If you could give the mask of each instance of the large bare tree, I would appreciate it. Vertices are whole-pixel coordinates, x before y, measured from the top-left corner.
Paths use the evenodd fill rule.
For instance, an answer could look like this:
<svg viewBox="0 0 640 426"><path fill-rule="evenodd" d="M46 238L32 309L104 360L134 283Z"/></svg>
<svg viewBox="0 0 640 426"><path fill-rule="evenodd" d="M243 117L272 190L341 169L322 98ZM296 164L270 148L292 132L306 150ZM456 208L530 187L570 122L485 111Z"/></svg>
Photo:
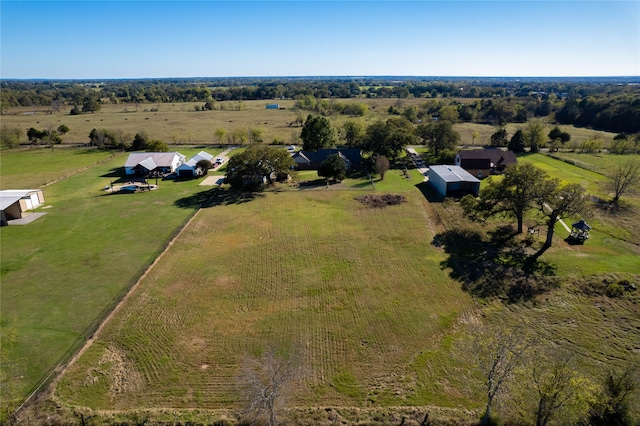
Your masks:
<svg viewBox="0 0 640 426"><path fill-rule="evenodd" d="M634 191L640 182L640 161L636 159L631 159L623 163L618 164L612 168L609 174L610 179L611 179L608 186L613 194L613 196L609 203L609 205L615 208L619 208L619 201L622 196L623 195Z"/></svg>
<svg viewBox="0 0 640 426"><path fill-rule="evenodd" d="M293 396L299 383L304 375L304 370L301 366L301 354L284 354L272 349L264 352L260 357L246 357L238 382L243 397L246 403L246 413L253 421L265 416L269 426L275 426L277 422L277 414L286 404L289 398Z"/></svg>
<svg viewBox="0 0 640 426"><path fill-rule="evenodd" d="M523 324L513 327L501 326L497 327L479 326L473 330L474 336L471 349L476 359L478 367L484 379L485 389L487 401L484 413L480 425L488 425L491 420L492 410L495 400L503 390L507 382L511 379L515 369L520 365L533 342Z"/></svg>

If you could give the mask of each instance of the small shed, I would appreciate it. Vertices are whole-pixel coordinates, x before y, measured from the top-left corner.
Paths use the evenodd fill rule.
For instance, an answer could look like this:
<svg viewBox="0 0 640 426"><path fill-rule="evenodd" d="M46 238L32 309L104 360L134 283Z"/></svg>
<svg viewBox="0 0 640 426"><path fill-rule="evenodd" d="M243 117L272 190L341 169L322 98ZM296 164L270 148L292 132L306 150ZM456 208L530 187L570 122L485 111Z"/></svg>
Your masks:
<svg viewBox="0 0 640 426"><path fill-rule="evenodd" d="M9 220L20 219L23 217L23 213L34 209L44 203L44 197L42 189L28 189L26 190L4 190L0 191L0 226L6 226Z"/></svg>
<svg viewBox="0 0 640 426"><path fill-rule="evenodd" d="M480 185L480 181L461 167L453 165L434 165L429 168L428 176L428 180L433 187L443 196L460 196L470 194L474 196L478 196Z"/></svg>

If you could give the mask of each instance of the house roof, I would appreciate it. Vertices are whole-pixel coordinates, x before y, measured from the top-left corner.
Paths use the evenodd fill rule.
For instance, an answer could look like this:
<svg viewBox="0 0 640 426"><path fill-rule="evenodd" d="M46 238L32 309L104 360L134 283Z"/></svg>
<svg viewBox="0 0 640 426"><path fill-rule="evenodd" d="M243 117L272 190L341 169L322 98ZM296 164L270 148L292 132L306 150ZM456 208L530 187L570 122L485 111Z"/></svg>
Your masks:
<svg viewBox="0 0 640 426"><path fill-rule="evenodd" d="M434 173L440 176L442 179L448 183L457 182L474 182L481 183L478 179L459 166L451 165L434 165L429 168L429 173Z"/></svg>
<svg viewBox="0 0 640 426"><path fill-rule="evenodd" d="M197 165L198 161L204 160L211 161L214 157L204 151L200 151L199 153L195 155L184 164L190 167L193 168Z"/></svg>
<svg viewBox="0 0 640 426"><path fill-rule="evenodd" d="M146 158L137 164L143 166L145 169L150 170L154 170L157 166L158 168L158 164L155 162L153 157L148 157Z"/></svg>
<svg viewBox="0 0 640 426"><path fill-rule="evenodd" d="M464 163L463 164L466 169L490 169L492 161L488 158L475 158L471 159L464 159Z"/></svg>
<svg viewBox="0 0 640 426"><path fill-rule="evenodd" d="M41 191L37 189L30 189L28 190L4 190L0 191L0 210L5 210L16 202L23 198L28 196L32 193Z"/></svg>
<svg viewBox="0 0 640 426"><path fill-rule="evenodd" d="M180 158L185 158L184 155L177 152L136 152L130 154L124 166L131 168L139 164L150 170L156 167L170 167L177 155ZM157 165L151 168L142 163L149 158ZM146 164L152 165L148 161Z"/></svg>
<svg viewBox="0 0 640 426"><path fill-rule="evenodd" d="M297 163L322 163L328 157L333 154L338 154L344 159L353 164L355 164L362 162L361 150L356 148L334 149L322 149L315 151L299 151L292 156Z"/></svg>
<svg viewBox="0 0 640 426"><path fill-rule="evenodd" d="M489 159L494 166L504 166L517 163L517 159L513 151L510 150L506 151L494 148L490 148L488 149L482 149L462 150L458 152L458 155L461 160L466 162L472 160Z"/></svg>
<svg viewBox="0 0 640 426"><path fill-rule="evenodd" d="M577 222L573 224L572 223L572 227L580 230L584 230L587 231L591 229L591 228L586 222L584 219L582 219Z"/></svg>

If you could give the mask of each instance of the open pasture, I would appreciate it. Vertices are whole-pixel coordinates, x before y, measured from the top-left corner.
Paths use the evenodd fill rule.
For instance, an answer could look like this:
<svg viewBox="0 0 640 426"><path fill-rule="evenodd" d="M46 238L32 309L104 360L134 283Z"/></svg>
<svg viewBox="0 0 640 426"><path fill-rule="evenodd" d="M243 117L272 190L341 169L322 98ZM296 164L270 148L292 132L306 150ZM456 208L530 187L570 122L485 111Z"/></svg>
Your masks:
<svg viewBox="0 0 640 426"><path fill-rule="evenodd" d="M120 131L132 139L136 133L144 131L152 139L160 139L171 145L197 145L228 144L227 138L236 130L261 129L264 143L271 143L276 140L284 144L298 144L301 127L293 122L299 117L294 108L295 100L279 100L277 101L225 101L216 103L216 109L212 111L195 111L204 103L139 104L103 104L100 110L91 114L69 115L70 107L58 112L51 112L42 106L35 110L31 108L11 108L8 115L3 115L3 124L10 128L17 127L24 130L23 138L26 143L26 130L32 127L37 129L56 128L64 123L70 130L63 138L63 144L86 144L89 140L89 134L93 128ZM387 110L389 106L396 104L409 105L420 100L374 99L363 99L355 98L334 100L343 103L356 102L365 103L370 107L366 117L332 116L333 126L338 126L345 121L351 119L361 119L368 123L388 116ZM224 140L219 140L215 133L220 127L227 132ZM284 109L266 109L266 104L276 102ZM313 111L300 111L300 116L304 119Z"/></svg>
<svg viewBox="0 0 640 426"><path fill-rule="evenodd" d="M380 406L433 405L477 409L482 403L479 381L470 364L455 353L456 341L467 338L463 321L477 314L476 306L441 266L447 255L432 245L434 235L448 227L465 226L453 203L428 203L415 187L422 179L414 169L407 180L399 170L390 170L383 181L375 180L376 192L403 193L409 203L380 210L365 208L352 198L373 189L367 180L347 180L340 185L303 190L282 185L277 190L240 198L223 191L194 220L60 383L55 392L66 407L81 406L111 410L163 407L188 408L238 408L237 373L244 357L273 347L301 352L309 374L306 388L293 401L296 406ZM209 195L195 181L161 182L159 190L143 194L103 196L101 189L113 180L125 157L117 156L46 187L47 215L26 227L2 228L2 295L3 405L20 399L69 348L76 350L88 325L111 308L115 296L134 281L172 235ZM627 300L607 302L607 313L601 315L591 300L563 289L544 300L554 303L551 323L559 335L540 329L552 341L570 340L580 354L598 353L592 366L606 358L624 359L636 336L623 330L636 330L634 304ZM578 280L589 274L637 272L638 246L627 240L637 218L600 219L585 217L594 227L593 237L583 246L567 246L559 228L553 246L541 259L556 265L556 274ZM558 178L569 170L567 179L592 179L562 161L550 159ZM615 344L602 353L597 345L609 333L615 333ZM510 307L516 317L531 313L527 307ZM575 315L580 316L580 335L575 334ZM178 149L188 157L200 148Z"/></svg>
<svg viewBox="0 0 640 426"><path fill-rule="evenodd" d="M568 164L561 161L542 154L528 154L517 157L520 163L531 163L547 172L549 176L560 179L562 184L576 183L581 185L588 193L600 196L605 196L603 185L607 180L607 176Z"/></svg>
<svg viewBox="0 0 640 426"><path fill-rule="evenodd" d="M444 254L431 245L435 230L429 219L429 206L418 191L407 192L408 203L381 209L366 208L353 199L361 191L316 189L256 194L253 199L237 199L222 191L209 208L202 210L107 325L58 386L57 394L65 403L100 409L133 409L137 407L239 407L236 382L243 358L273 347L301 352L304 365L308 371L307 386L294 397L294 405L365 406L369 404L410 405L433 403L457 407L477 407L477 389L470 385L466 373L436 379L431 372L453 367L446 358L420 356L423 350L432 354L440 352L443 336L452 331L460 314L472 309L472 299L439 268Z"/></svg>
<svg viewBox="0 0 640 426"><path fill-rule="evenodd" d="M144 131L152 139L160 139L172 145L199 145L226 144L228 137L236 131L246 131L250 128L262 130L262 138L265 143L298 144L301 127L294 123L298 117L304 119L315 112L302 110L298 112L294 108L296 100L287 99L281 100L222 101L217 103L214 111L197 111L204 103L116 104L102 104L100 111L91 114L69 115L70 106L57 113L45 107L30 108L26 107L11 108L8 114L3 116L3 125L24 129L25 133L31 127L38 129L55 128L65 123L71 131L62 137L65 144L86 144L92 129L107 129L121 132L131 140L136 133ZM409 106L419 107L430 100L423 98L354 98L350 99L331 99L327 102L354 103L365 103L369 110L362 118L336 114L330 117L334 128L339 128L348 120L362 121L366 126L389 117L389 108L394 107L398 112ZM474 123L456 123L454 128L460 135L460 144L468 146L481 146L490 144L490 136L498 130L497 126ZM580 142L599 136L606 146L615 135L611 133L570 126L560 126L562 130L571 134L573 142ZM526 124L511 123L506 126L509 138L519 129L525 128ZM225 129L226 135L222 141L214 134L218 128ZM278 103L282 109L266 109L266 103ZM444 106L456 99L438 99ZM555 126L545 123L545 135ZM473 99L457 99L461 104L470 103Z"/></svg>
<svg viewBox="0 0 640 426"><path fill-rule="evenodd" d="M24 398L67 351L83 343L87 328L118 301L114 299L133 282L179 228L199 206L198 198L193 195L203 191L198 181L160 181L158 190L141 194L109 195L101 189L118 178L127 154L110 157L105 153L61 149L54 152L47 150L12 152L5 156L13 159L3 171L3 189L6 182L22 183L31 179L32 186L47 179L51 173L65 173L101 160L99 164L74 174L44 188L45 205L36 210L47 214L26 226L7 226L0 230L2 240L1 276L2 378L3 382L2 403L9 405ZM32 164L42 164L42 168L35 167L25 180L13 164L28 164L33 156ZM186 156L198 151L182 150Z"/></svg>
<svg viewBox="0 0 640 426"><path fill-rule="evenodd" d="M121 153L115 153L90 149L73 149L59 148L54 150L43 148L25 150L5 150L0 156L0 168L1 172L0 185L1 189L39 188L43 186L62 179L119 155L124 163L126 157Z"/></svg>

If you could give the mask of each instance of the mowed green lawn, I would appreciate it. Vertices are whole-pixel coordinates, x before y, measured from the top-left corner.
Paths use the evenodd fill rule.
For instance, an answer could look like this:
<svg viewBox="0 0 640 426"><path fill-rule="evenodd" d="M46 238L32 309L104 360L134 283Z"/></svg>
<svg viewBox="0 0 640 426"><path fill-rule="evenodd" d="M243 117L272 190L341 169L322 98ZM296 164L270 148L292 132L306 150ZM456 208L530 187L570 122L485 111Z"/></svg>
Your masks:
<svg viewBox="0 0 640 426"><path fill-rule="evenodd" d="M564 241L569 234L560 224L556 224L554 244L550 250L544 254L543 259L556 265L558 275L567 275L572 274L582 276L608 272L637 273L640 268L640 248L637 244L640 234L639 230L640 220L638 212L640 205L636 196L626 197L627 207L621 211L606 213L593 204L590 209L579 216L562 218L569 227L580 218L584 218L592 227L589 240L583 245L571 245ZM534 154L518 157L519 162L533 164L547 172L551 177L558 178L562 184L577 183L584 187L588 193L606 199L607 195L605 185L609 178L605 176L541 154ZM544 229L541 218L531 218L529 225L540 221L541 234ZM620 160L621 156L615 156L614 160L604 160L610 163Z"/></svg>
<svg viewBox="0 0 640 426"><path fill-rule="evenodd" d="M119 153L114 153L92 149L80 149L58 148L53 150L42 148L28 150L4 150L0 155L0 189L35 189L67 177L87 168L121 155L123 165L127 154Z"/></svg>
<svg viewBox="0 0 640 426"><path fill-rule="evenodd" d="M102 331L93 344L69 370L56 392L64 403L100 409L131 409L149 407L171 407L238 408L237 377L243 358L270 348L299 351L308 374L305 388L295 395L293 405L322 406L411 405L433 403L457 407L477 407L477 388L444 356L436 357L448 344L444 336L452 331L461 313L472 309L472 299L439 267L446 254L431 245L436 231L430 223L430 206L418 190L408 187L406 204L379 209L366 208L353 198L369 191L325 188L263 193L249 199L220 196L212 207L203 209ZM438 376L449 369L447 378Z"/></svg>
<svg viewBox="0 0 640 426"><path fill-rule="evenodd" d="M413 169L408 180L399 170L390 170L383 181L374 180L377 193L403 193L409 203L380 210L364 208L353 197L374 191L367 180L347 180L340 185L304 190L283 186L279 190L236 198L222 191L211 207L202 210L60 383L56 391L64 405L108 409L134 409L148 407L238 408L237 374L244 357L272 347L301 352L309 373L306 386L293 402L303 406L437 405L478 409L482 401L479 378L468 363L453 356L455 341L466 337L463 323L476 314L471 298L440 267L447 254L431 245L441 219L454 223L460 219L443 204L429 204L415 187L423 178ZM120 155L45 188L47 215L24 227L13 226L2 228L2 292L3 402L20 399L65 352L83 331L144 266L205 199L207 189L197 186L199 181L161 182L159 190L141 194L103 196L102 188L114 179L113 173L127 158ZM628 227L610 223L605 236L600 221L586 217L594 226L593 237L583 246L567 246L559 229L553 246L541 259L555 264L560 276L610 272L637 272L638 246L623 244ZM575 167L554 159L557 177L568 170L566 179L584 179L589 186L594 177L580 177ZM598 349L578 342L579 351ZM197 151L179 150L188 156Z"/></svg>
<svg viewBox="0 0 640 426"><path fill-rule="evenodd" d="M24 183L30 188L50 173L76 174L44 188L45 205L35 210L47 214L26 226L12 225L0 229L2 247L1 270L1 300L3 404L10 404L23 398L72 346L83 332L156 254L169 237L190 217L199 205L196 195L206 189L197 185L201 180L160 182L158 190L146 193L106 195L102 188L117 178L113 175L125 162L126 154L109 159L107 153L63 150L3 154L3 182L15 182L11 187L24 188L20 183L31 178L31 183ZM16 177L14 162L18 164L34 164L33 173L24 180ZM97 160L100 164L78 173L78 168L94 165ZM43 166L42 159L50 160L51 165Z"/></svg>

